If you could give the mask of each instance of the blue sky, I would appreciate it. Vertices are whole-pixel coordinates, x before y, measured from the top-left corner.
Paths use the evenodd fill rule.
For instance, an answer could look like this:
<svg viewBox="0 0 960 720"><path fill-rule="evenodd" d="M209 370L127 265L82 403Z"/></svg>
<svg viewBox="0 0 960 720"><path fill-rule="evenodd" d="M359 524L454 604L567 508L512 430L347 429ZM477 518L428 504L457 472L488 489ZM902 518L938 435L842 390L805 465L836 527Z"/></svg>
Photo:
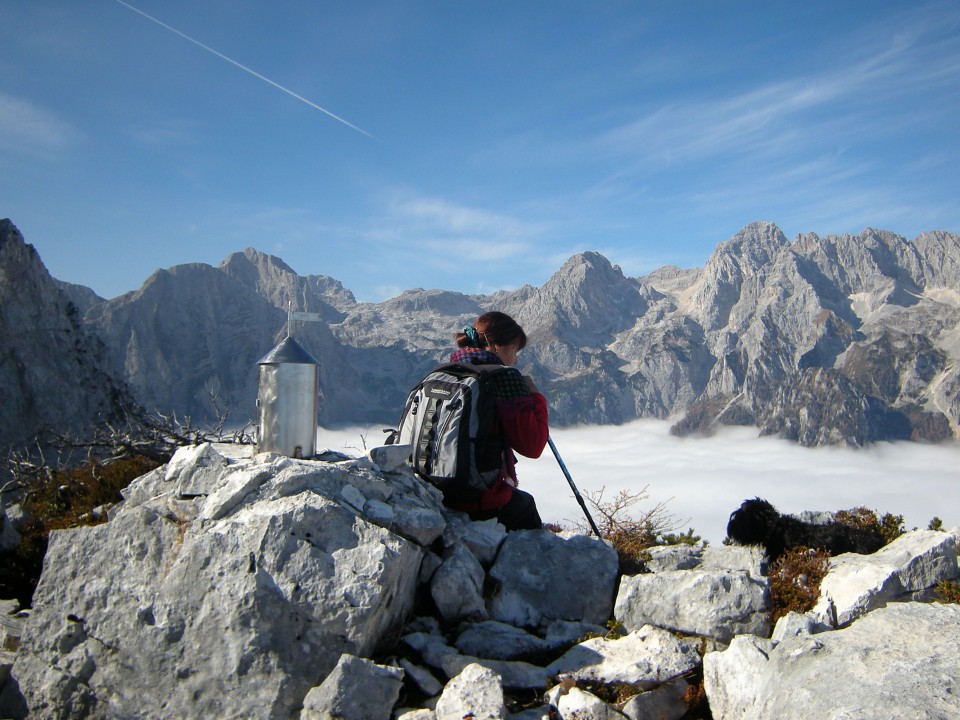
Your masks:
<svg viewBox="0 0 960 720"><path fill-rule="evenodd" d="M544 282L571 254L596 249L635 277L667 264L700 268L720 243L754 220L773 221L788 235L859 232L867 226L892 230L910 239L926 230L960 231L960 2L691 2L530 2L179 0L0 0L4 45L0 63L0 215L12 218L57 278L90 286L105 298L138 288L154 269L190 262L216 263L248 246L277 255L300 273L337 277L362 300L378 301L415 286L484 293Z"/></svg>

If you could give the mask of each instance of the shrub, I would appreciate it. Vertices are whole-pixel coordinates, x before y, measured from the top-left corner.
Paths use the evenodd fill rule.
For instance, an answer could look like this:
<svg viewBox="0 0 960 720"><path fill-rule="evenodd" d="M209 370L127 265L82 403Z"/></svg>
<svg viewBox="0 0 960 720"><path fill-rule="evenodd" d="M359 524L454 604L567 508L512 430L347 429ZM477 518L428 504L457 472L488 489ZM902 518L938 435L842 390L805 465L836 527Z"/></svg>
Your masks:
<svg viewBox="0 0 960 720"><path fill-rule="evenodd" d="M637 517L631 516L630 511L634 505L647 497L647 486L637 492L621 490L611 500L604 500L605 487L598 491L585 493L585 499L595 510L598 516L596 522L602 538L609 541L617 552L621 573L634 574L644 571L648 548L661 543L663 536L675 530L676 520L666 512L666 503L660 503L650 510L642 513ZM692 528L688 533L690 538L694 538ZM579 529L586 529L581 524Z"/></svg>
<svg viewBox="0 0 960 720"><path fill-rule="evenodd" d="M955 581L942 581L937 584L935 591L936 601L942 603L949 603L956 604L960 603L960 582Z"/></svg>
<svg viewBox="0 0 960 720"><path fill-rule="evenodd" d="M893 515L888 513L879 518L876 512L865 507L860 507L847 510L838 511L835 515L835 521L854 527L876 531L881 534L887 545L904 533L903 523L905 519L900 515Z"/></svg>
<svg viewBox="0 0 960 720"><path fill-rule="evenodd" d="M159 462L140 456L105 463L90 461L80 467L38 474L21 502L26 518L20 530L21 542L13 549L0 554L0 563L5 569L0 575L0 597L16 597L23 608L32 605L32 596L39 580L50 531L85 525L94 525L107 521L106 513L97 510L102 507L122 500L120 493L131 481L158 466Z"/></svg>
<svg viewBox="0 0 960 720"><path fill-rule="evenodd" d="M772 621L775 622L792 611L805 613L812 609L819 597L820 585L829 568L829 554L823 550L814 550L802 547L796 547L789 550L774 562L769 573L772 605Z"/></svg>

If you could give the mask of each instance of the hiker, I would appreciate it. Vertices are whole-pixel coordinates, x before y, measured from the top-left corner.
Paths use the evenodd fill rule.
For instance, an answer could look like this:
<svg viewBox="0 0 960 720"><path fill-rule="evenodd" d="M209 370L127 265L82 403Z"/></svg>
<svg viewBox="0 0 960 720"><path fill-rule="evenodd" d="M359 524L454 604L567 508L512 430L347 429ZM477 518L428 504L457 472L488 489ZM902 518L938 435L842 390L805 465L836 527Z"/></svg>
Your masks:
<svg viewBox="0 0 960 720"><path fill-rule="evenodd" d="M497 376L494 391L498 419L504 436L505 446L502 451L499 477L474 505L466 506L447 500L448 506L467 512L475 520L495 518L509 530L541 529L542 522L532 495L518 489L515 452L530 458L539 458L548 440L548 412L546 400L529 376L525 376L515 369L518 353L525 347L527 339L523 330L511 317L501 312L494 311L483 314L470 326L465 327L456 337L457 349L449 360L454 363L481 365L503 365L512 369Z"/></svg>

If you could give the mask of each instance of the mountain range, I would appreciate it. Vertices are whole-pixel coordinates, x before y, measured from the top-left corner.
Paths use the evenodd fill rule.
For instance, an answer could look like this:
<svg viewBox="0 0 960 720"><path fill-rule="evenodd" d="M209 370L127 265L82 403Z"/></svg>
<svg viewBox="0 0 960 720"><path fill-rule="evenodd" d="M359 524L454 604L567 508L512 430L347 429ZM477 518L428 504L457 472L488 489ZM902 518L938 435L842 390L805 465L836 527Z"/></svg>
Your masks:
<svg viewBox="0 0 960 720"><path fill-rule="evenodd" d="M644 277L628 277L600 253L586 252L571 257L544 285L473 296L439 289L414 289L381 303L360 303L338 280L322 275L301 276L279 258L249 248L229 256L218 266L188 264L155 271L138 290L106 301L87 288L54 281L11 222L0 220L0 336L4 415L0 446L14 444L51 418L38 409L57 406L74 425L118 411L130 395L145 408L205 419L227 410L234 423L254 419L258 377L256 362L286 335L288 310L317 313L321 322L294 322L293 335L320 361L320 424L395 423L409 388L432 366L450 354L455 333L487 309L503 310L518 319L530 338L518 364L548 396L552 425L623 423L641 417L671 418L677 434L708 432L718 424L746 425L808 445L856 445L895 439L937 441L960 436L960 237L941 231L924 233L910 241L892 232L868 229L857 235L800 235L791 241L773 223L753 223L717 247L702 269L664 267Z"/></svg>

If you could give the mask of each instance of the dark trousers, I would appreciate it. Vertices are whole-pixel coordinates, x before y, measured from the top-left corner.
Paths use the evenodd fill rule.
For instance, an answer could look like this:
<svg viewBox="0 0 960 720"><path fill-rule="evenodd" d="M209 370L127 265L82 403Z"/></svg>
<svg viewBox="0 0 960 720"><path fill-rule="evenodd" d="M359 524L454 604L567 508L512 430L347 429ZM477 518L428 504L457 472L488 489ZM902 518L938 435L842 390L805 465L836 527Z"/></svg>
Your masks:
<svg viewBox="0 0 960 720"><path fill-rule="evenodd" d="M514 490L509 501L502 507L490 510L471 512L470 517L474 520L483 520L495 518L509 531L514 530L542 529L542 521L536 506L535 500L531 494L520 490Z"/></svg>

